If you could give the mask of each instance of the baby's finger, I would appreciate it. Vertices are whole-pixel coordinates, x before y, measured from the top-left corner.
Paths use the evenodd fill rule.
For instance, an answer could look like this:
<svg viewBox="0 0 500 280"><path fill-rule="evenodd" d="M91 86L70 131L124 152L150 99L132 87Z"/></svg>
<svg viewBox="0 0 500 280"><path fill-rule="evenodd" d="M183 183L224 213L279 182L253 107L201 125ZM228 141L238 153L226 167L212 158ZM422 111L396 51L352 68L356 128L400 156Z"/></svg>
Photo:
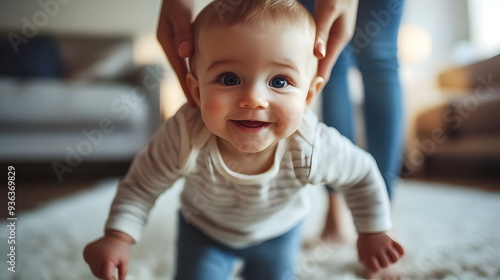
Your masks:
<svg viewBox="0 0 500 280"><path fill-rule="evenodd" d="M396 263L399 259L401 256L398 251L394 248L390 248L386 250L387 256L389 257L389 261L392 263Z"/></svg>
<svg viewBox="0 0 500 280"><path fill-rule="evenodd" d="M98 278L101 278L101 276L100 274L102 270L102 265L96 262L92 261L87 261L88 264L93 275Z"/></svg>
<svg viewBox="0 0 500 280"><path fill-rule="evenodd" d="M394 241L393 244L393 246L399 254L400 256L400 257L404 255L405 251L404 253L404 248L397 242Z"/></svg>
<svg viewBox="0 0 500 280"><path fill-rule="evenodd" d="M116 266L111 262L108 261L103 264L102 269L100 274L103 279L108 280L116 280L115 276L114 275L116 268Z"/></svg>
<svg viewBox="0 0 500 280"><path fill-rule="evenodd" d="M374 272L378 272L376 271L380 270L380 265L377 257L373 257L371 258L365 262L364 263L367 268L371 271Z"/></svg>
<svg viewBox="0 0 500 280"><path fill-rule="evenodd" d="M122 262L121 262L118 267L119 279L120 280L125 280L125 279L127 275L127 264Z"/></svg>
<svg viewBox="0 0 500 280"><path fill-rule="evenodd" d="M387 254L379 254L377 257L378 263L380 266L380 268L386 268L389 264L389 260L387 256L385 255Z"/></svg>

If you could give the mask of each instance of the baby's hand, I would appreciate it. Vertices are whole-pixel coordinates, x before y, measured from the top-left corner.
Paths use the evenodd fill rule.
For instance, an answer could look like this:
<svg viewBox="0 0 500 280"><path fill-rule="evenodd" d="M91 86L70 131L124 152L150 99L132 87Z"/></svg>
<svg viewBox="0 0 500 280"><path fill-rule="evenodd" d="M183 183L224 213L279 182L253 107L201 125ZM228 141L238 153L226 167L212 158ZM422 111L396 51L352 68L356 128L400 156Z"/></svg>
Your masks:
<svg viewBox="0 0 500 280"><path fill-rule="evenodd" d="M366 266L370 271L376 272L379 270L397 262L404 254L404 249L400 244L392 239L385 233L360 233L358 239L357 245L359 258L360 262Z"/></svg>
<svg viewBox="0 0 500 280"><path fill-rule="evenodd" d="M88 264L93 274L99 279L112 280L116 280L114 273L118 268L119 280L125 280L130 253L130 248L133 243L133 239L129 237L129 236L119 232L107 232L105 236L87 245L84 250L83 255L85 260Z"/></svg>

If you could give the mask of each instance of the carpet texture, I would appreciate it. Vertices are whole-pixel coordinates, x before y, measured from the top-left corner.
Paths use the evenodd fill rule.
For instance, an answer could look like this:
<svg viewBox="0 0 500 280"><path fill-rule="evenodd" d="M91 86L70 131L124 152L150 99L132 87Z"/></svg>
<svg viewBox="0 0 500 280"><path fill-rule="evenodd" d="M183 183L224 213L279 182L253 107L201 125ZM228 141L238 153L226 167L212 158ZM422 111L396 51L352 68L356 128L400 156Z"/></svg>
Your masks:
<svg viewBox="0 0 500 280"><path fill-rule="evenodd" d="M500 193L460 187L401 180L398 186L393 206L396 238L405 246L406 254L400 264L406 279L500 279ZM16 232L16 273L9 272L6 260L9 246L6 241L8 230L5 220L0 223L0 279L11 280L20 280L94 279L80 255L86 243L100 236L116 186L116 180L108 180L87 191L50 204L31 212L18 216ZM181 185L177 184L173 189L162 196L153 210L148 226L140 243L134 247L127 280L141 280L172 279L178 201ZM311 249L303 250L299 265L299 273L294 279L306 280L347 279L359 279L360 266L357 262L355 247L351 245L318 246ZM310 186L307 190L316 208L305 221L304 242L310 242L317 237L321 229L327 202L321 187Z"/></svg>

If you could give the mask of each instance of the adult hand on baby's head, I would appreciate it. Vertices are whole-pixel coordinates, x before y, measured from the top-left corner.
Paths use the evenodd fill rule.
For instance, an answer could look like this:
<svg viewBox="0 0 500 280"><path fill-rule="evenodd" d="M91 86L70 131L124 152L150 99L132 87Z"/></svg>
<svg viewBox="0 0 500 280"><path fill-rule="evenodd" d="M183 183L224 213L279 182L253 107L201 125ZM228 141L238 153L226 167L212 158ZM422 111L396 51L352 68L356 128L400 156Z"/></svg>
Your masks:
<svg viewBox="0 0 500 280"><path fill-rule="evenodd" d="M84 250L83 255L84 259L88 264L94 276L100 279L111 280L117 280L114 276L115 269L118 269L119 280L125 280L126 277L130 253L130 248L133 241L132 239L122 239L115 237L105 236L87 245Z"/></svg>
<svg viewBox="0 0 500 280"><path fill-rule="evenodd" d="M315 49L315 54L320 60L318 66L318 75L324 78L326 83L329 80L331 71L338 57L343 49L351 39L354 33L357 13L358 0L316 0L315 5L316 36Z"/></svg>
<svg viewBox="0 0 500 280"><path fill-rule="evenodd" d="M363 264L371 271L376 272L397 262L404 254L404 249L399 243L395 241L385 233L360 233L359 235L357 244L359 260Z"/></svg>
<svg viewBox="0 0 500 280"><path fill-rule="evenodd" d="M193 47L191 29L191 23L193 11L193 0L164 0L160 12L157 34L157 38L164 50L171 65L175 71L189 104L194 106L194 103L188 89L186 81L186 77L188 70L185 58L187 58L193 53Z"/></svg>

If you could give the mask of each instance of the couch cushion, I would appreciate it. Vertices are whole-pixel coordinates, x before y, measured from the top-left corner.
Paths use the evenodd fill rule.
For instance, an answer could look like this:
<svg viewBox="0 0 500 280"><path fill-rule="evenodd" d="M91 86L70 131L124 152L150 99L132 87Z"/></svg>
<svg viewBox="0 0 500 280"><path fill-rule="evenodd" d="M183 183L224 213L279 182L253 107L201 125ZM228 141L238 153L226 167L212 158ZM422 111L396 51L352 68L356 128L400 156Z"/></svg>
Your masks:
<svg viewBox="0 0 500 280"><path fill-rule="evenodd" d="M441 72L437 77L437 81L440 88L444 90L461 91L461 92L466 91L477 90L478 87L496 87L495 83L500 80L500 67L497 66L500 64L500 54L491 58L472 64L461 67L452 68Z"/></svg>
<svg viewBox="0 0 500 280"><path fill-rule="evenodd" d="M149 125L150 117L148 101L140 95L136 94L132 86L116 84L92 83L68 83L45 80L25 80L0 78L0 161L23 161L34 162L38 161L55 160L66 163L69 158L76 157L85 161L101 161L108 162L118 160L128 160L141 148L147 143L150 131Z"/></svg>
<svg viewBox="0 0 500 280"><path fill-rule="evenodd" d="M0 127L4 130L24 130L28 129L43 130L79 130L90 127L95 127L102 119L106 118L113 122L117 127L128 127L146 122L148 117L146 99L136 92L132 86L119 84L94 83L84 82L73 83L47 80L32 80L6 79L0 79Z"/></svg>
<svg viewBox="0 0 500 280"><path fill-rule="evenodd" d="M436 128L440 128L449 136L457 138L462 137L467 137L473 135L492 135L496 134L500 135L500 94L495 93L489 98L481 99L471 94L464 97L457 98L446 103L431 108L421 113L416 120L416 131L419 138L424 138L432 136Z"/></svg>

